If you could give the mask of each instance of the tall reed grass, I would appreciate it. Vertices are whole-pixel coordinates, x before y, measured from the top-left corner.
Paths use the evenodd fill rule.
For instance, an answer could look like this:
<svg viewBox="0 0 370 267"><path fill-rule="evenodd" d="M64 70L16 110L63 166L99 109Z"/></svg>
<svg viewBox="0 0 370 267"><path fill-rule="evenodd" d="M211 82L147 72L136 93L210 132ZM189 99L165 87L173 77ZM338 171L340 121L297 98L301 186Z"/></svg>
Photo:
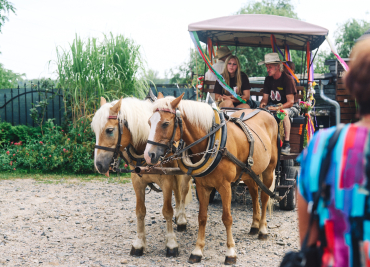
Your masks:
<svg viewBox="0 0 370 267"><path fill-rule="evenodd" d="M127 96L134 96L140 98L144 97L148 87L145 79L139 79L137 74L143 70L143 62L139 50L139 46L135 44L133 40L126 38L121 35L115 36L111 33L108 35L104 35L104 39L100 43L97 38L89 38L84 41L77 35L67 51L57 46L57 70L59 86L63 93L65 108L70 114L74 124L79 118L88 116L94 113L99 106L101 96L111 100Z"/></svg>

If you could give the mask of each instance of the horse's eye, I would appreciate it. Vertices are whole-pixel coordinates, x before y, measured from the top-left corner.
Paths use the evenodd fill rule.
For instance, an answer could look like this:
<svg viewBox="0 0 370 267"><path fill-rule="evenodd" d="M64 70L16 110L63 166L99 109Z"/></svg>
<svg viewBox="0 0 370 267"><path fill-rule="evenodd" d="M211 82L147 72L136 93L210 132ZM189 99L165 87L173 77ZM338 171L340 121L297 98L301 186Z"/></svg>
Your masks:
<svg viewBox="0 0 370 267"><path fill-rule="evenodd" d="M169 126L169 122L164 122L162 125L163 128L167 128Z"/></svg>
<svg viewBox="0 0 370 267"><path fill-rule="evenodd" d="M113 128L110 128L106 129L106 134L112 134L114 129Z"/></svg>

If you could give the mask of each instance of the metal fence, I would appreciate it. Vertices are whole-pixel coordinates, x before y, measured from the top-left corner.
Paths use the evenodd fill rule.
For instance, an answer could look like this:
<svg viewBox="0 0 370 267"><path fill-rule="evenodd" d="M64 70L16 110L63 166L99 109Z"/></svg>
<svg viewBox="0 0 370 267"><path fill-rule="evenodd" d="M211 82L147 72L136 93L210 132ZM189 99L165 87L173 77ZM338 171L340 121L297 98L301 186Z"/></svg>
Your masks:
<svg viewBox="0 0 370 267"><path fill-rule="evenodd" d="M44 118L46 120L53 117L55 124L61 125L64 109L63 98L57 89L50 89L46 90L40 88L40 83L35 84L31 84L26 85L26 83L23 88L19 87L14 89L0 89L0 121L5 121L10 123L13 125L24 125L35 126L33 119L31 117L30 109L33 108L33 104L45 100L45 97L55 96L48 100L48 104L45 111Z"/></svg>
<svg viewBox="0 0 370 267"><path fill-rule="evenodd" d="M172 96L177 97L181 95L183 93L185 93L184 97L182 98L192 100L196 100L196 89L194 88L189 88L183 87L186 85L178 84L158 84L155 86L150 86L153 92L157 97L157 92L161 92L165 97L168 96Z"/></svg>
<svg viewBox="0 0 370 267"><path fill-rule="evenodd" d="M0 89L0 121L10 122L13 125L23 125L36 126L31 116L30 108L33 108L33 104L44 100L50 96L55 96L51 99L48 99L48 104L44 116L45 121L50 118L55 119L54 123L61 125L63 117L64 111L63 97L57 89L49 89L47 90L40 88L40 82L36 84L26 84L22 87L18 86L18 88L8 89ZM196 100L196 92L195 88L187 88L183 85L171 84L161 85L163 84L150 87L155 95L160 92L165 96L173 96L178 97L184 92L184 99Z"/></svg>

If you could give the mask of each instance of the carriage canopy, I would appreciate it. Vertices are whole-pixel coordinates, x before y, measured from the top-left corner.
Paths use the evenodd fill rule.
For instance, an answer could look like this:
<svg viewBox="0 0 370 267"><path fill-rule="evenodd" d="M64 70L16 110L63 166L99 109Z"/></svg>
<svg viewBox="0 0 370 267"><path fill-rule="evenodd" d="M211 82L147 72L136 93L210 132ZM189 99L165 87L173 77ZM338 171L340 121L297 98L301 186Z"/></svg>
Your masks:
<svg viewBox="0 0 370 267"><path fill-rule="evenodd" d="M285 17L272 15L248 14L237 15L221 17L193 23L188 26L188 30L197 32L200 41L207 43L208 38L212 39L212 44L235 46L266 47L271 49L271 44L270 35L274 34L278 46L288 45L290 49L299 50L303 50L309 40L311 50L318 48L324 42L325 38L328 34L328 30L322 27L302 21Z"/></svg>

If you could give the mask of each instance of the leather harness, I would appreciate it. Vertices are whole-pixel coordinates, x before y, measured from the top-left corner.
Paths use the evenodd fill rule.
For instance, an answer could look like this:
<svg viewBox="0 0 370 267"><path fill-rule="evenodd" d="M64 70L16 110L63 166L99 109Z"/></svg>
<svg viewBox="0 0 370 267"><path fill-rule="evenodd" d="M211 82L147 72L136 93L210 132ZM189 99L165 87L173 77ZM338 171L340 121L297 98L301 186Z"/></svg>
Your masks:
<svg viewBox="0 0 370 267"><path fill-rule="evenodd" d="M133 147L129 146L124 149L127 153L129 157L131 160L130 162L125 158L121 150L120 151L121 145L121 139L123 131L123 124L127 129L128 128L128 124L126 120L121 120L116 116L109 116L108 119L117 119L118 121L118 130L119 128L118 140L115 148L106 147L97 145L95 145L96 150L97 149L101 149L107 151L113 152L113 156L110 165L112 166L112 170L113 172L122 173L131 173L134 171L132 170L128 170L124 168L119 168L120 162L122 158L127 165L133 165L129 163L131 163L135 160L137 164L133 167L139 166L143 166L142 164L146 163L144 160L143 163L141 158L136 158L130 153L130 149L133 149L135 152L137 154ZM157 192L162 192L162 190L155 187L153 183L148 183L148 187L149 186L151 190L153 190Z"/></svg>
<svg viewBox="0 0 370 267"><path fill-rule="evenodd" d="M204 173L196 175L195 177L201 177L210 174L217 166L222 157L227 157L231 161L242 169L240 176L231 186L235 186L239 184L243 173L247 173L257 184L262 190L272 198L281 201L283 198L270 191L263 183L252 169L254 163L253 159L254 147L254 139L249 127L243 122L257 115L261 110L266 111L265 109L261 109L259 108L248 114L244 118L244 112L239 119L225 115L229 121L234 123L240 127L246 135L249 143L250 143L250 149L248 159L246 164L238 159L227 150L226 145L226 138L224 143L217 152L217 155L221 155L220 160L215 164L214 164ZM169 109L158 109L155 111L161 111L175 114L175 121L174 130L171 139L168 144L164 144L148 140L148 143L165 147L166 151L165 155L162 159L171 152L174 154L169 158L174 158L194 146L215 134L219 129L226 125L224 121L218 125L206 135L184 148L178 147L179 148L174 147L174 139L178 125L180 126L181 135L180 136L180 144L183 144L182 135L182 123L181 114L179 110L174 111ZM262 143L264 145L259 136L255 133Z"/></svg>

